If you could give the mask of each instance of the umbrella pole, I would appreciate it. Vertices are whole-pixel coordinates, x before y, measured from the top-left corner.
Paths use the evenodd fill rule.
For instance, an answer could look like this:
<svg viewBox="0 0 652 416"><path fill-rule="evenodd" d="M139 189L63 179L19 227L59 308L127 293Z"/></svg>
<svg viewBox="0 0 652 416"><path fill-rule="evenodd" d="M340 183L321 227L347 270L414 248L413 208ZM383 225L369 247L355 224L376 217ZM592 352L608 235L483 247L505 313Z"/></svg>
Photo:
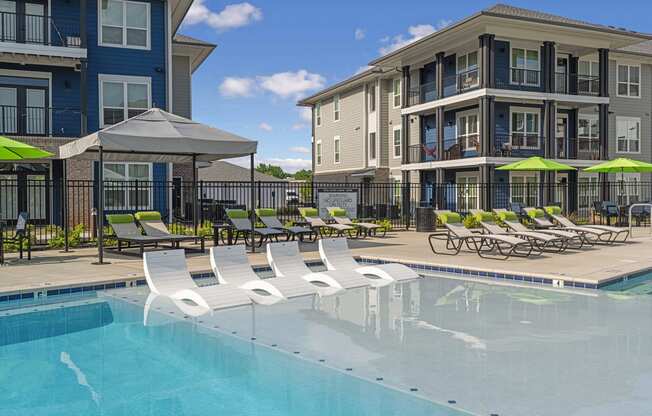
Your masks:
<svg viewBox="0 0 652 416"><path fill-rule="evenodd" d="M251 233L251 252L255 254L255 240L254 236L255 224L255 192L254 185L255 187L254 163L255 165L254 156L253 152L250 156L250 200L251 206L250 211Z"/></svg>

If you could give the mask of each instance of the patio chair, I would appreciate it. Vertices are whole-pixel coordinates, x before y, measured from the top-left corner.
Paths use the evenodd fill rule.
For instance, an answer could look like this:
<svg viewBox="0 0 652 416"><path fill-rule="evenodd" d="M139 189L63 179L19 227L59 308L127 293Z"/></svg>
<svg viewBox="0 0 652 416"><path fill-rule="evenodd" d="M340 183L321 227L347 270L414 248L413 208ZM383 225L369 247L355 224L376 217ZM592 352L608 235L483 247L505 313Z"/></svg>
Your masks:
<svg viewBox="0 0 652 416"><path fill-rule="evenodd" d="M246 245L254 245L257 235L260 240L257 245L260 248L266 240L271 241L273 239L278 241L278 237L287 235L286 232L276 229L264 227L255 227L252 235L252 225L247 211L238 209L227 209L226 212L228 218L235 230L234 236L235 236L234 244L237 244L239 237L243 237Z"/></svg>
<svg viewBox="0 0 652 416"><path fill-rule="evenodd" d="M537 229L536 232L542 234L546 234L562 238L564 239L568 248L580 249L586 245L589 246L593 244L586 240L582 234L556 229ZM494 209L493 212L497 214L502 223L511 230L517 232L531 232L534 231L521 223L517 214L506 209Z"/></svg>
<svg viewBox="0 0 652 416"><path fill-rule="evenodd" d="M288 240L292 239L293 240L297 238L302 242L307 237L309 241L314 241L317 237L317 233L308 227L294 226L286 226L281 223L277 216L277 213L275 209L265 208L255 210L256 214L266 227L269 228L283 231L288 235Z"/></svg>
<svg viewBox="0 0 652 416"><path fill-rule="evenodd" d="M255 273L248 260L245 247L241 245L234 245L230 246L210 247L210 262L212 270L220 284L231 284L252 291L263 299L270 298L270 303L295 297L318 294L317 287L297 276L268 278L263 280Z"/></svg>
<svg viewBox="0 0 652 416"><path fill-rule="evenodd" d="M617 204L611 201L596 201L597 207L600 217L600 222L602 223L606 220L607 225L611 224L611 219L615 218L617 223L619 221L620 213L619 208Z"/></svg>
<svg viewBox="0 0 652 416"><path fill-rule="evenodd" d="M338 236L343 236L346 232L349 237L356 237L359 235L359 231L354 227L347 225L335 223L328 224L323 219L319 217L318 210L314 208L298 208L301 215L315 232L317 232L319 236L326 236L330 237L334 234ZM329 229L327 236L323 229Z"/></svg>
<svg viewBox="0 0 652 416"><path fill-rule="evenodd" d="M472 209L470 212L488 234L495 235L508 235L518 237L528 241L541 251L552 252L561 252L565 251L567 247L566 240L559 236L541 233L530 230L524 231L515 231L504 228L495 222L492 213L476 209Z"/></svg>
<svg viewBox="0 0 652 416"><path fill-rule="evenodd" d="M577 226L573 224L572 226L560 226L562 230L574 232L583 235L586 241L593 243L611 243L613 233L609 231L605 231L586 227ZM529 218L534 222L535 227L546 228L554 228L557 226L547 218L544 209L530 207L525 209Z"/></svg>
<svg viewBox="0 0 652 416"><path fill-rule="evenodd" d="M188 270L184 249L149 252L143 254L143 259L145 278L150 289L154 294L166 296L176 300L190 301L209 310L214 310L252 304L252 300L245 290L230 284L223 284L201 287L197 286Z"/></svg>
<svg viewBox="0 0 652 416"><path fill-rule="evenodd" d="M625 228L603 225L596 225L588 224L581 227L589 228L611 233L611 242L625 242L629 236L629 229ZM546 206L544 208L545 212L561 226L567 228L577 227L578 226L562 214L562 209L558 206Z"/></svg>
<svg viewBox="0 0 652 416"><path fill-rule="evenodd" d="M492 258L505 260L513 256L525 257L541 254L529 241L515 237L503 235L492 235L475 233L464 226L460 214L449 211L444 211L436 210L435 213L441 222L446 228L447 232L436 232L429 235L428 240L431 249L435 254L452 255L458 255L464 245L470 250L476 252L481 258ZM438 251L435 247L434 241L446 241L446 251Z"/></svg>
<svg viewBox="0 0 652 416"><path fill-rule="evenodd" d="M345 289L368 286L370 285L370 281L359 274L354 272L340 271L335 273L329 272L313 272L305 263L299 249L298 242L288 242L272 243L267 245L267 256L268 262L276 276L280 277L293 276L298 276L318 286L328 286L336 288Z"/></svg>
<svg viewBox="0 0 652 416"><path fill-rule="evenodd" d="M354 259L349 249L346 239L340 238L334 238L332 239L321 239L319 242L319 252L322 261L329 271L353 271L364 276L374 276L376 280L380 280L380 285L407 280L411 280L421 278L418 274L406 266L398 263L390 263L374 265L361 265Z"/></svg>
<svg viewBox="0 0 652 416"><path fill-rule="evenodd" d="M29 212L19 212L17 219L14 234L13 236L6 236L1 233L2 229L0 226L0 245L3 245L7 243L16 244L18 245L19 256L20 260L24 258L24 250L26 245L27 251L27 259L31 261L31 255L32 249L31 238L29 230Z"/></svg>
<svg viewBox="0 0 652 416"><path fill-rule="evenodd" d="M106 217L108 223L115 235L117 242L117 249L120 253L123 248L123 243L126 243L128 249L136 245L139 249L139 255L143 255L145 246L158 246L159 243L170 242L171 244L170 248L175 248L175 243L167 237L161 237L145 236L138 227L132 214L108 214Z"/></svg>
<svg viewBox="0 0 652 416"><path fill-rule="evenodd" d="M205 251L205 240L204 236L194 236L175 234L171 234L165 224L164 224L160 213L155 211L150 211L146 212L137 212L134 216L143 230L146 236L157 237L164 237L168 238L179 247L179 242L190 241L196 242L199 239L201 247L200 250L203 254Z"/></svg>
<svg viewBox="0 0 652 416"><path fill-rule="evenodd" d="M330 215L337 224L353 227L357 229L360 235L364 237L371 236L378 236L377 234L378 230L382 230L381 238L386 237L386 228L374 223L358 222L353 222L347 215L347 210L337 207L328 207L327 209Z"/></svg>

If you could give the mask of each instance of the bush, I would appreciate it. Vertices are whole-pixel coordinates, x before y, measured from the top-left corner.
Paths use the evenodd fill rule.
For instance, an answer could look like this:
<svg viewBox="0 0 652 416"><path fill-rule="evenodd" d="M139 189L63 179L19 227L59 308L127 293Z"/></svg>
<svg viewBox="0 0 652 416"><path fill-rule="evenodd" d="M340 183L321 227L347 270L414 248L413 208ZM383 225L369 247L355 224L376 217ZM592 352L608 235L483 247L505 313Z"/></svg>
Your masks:
<svg viewBox="0 0 652 416"><path fill-rule="evenodd" d="M48 241L48 248L63 248L65 245L65 239L64 230L60 227L53 225L47 227L54 232L55 236ZM82 237L84 233L85 229L84 224L79 224L69 230L68 239L69 247L77 247L81 245L82 241Z"/></svg>
<svg viewBox="0 0 652 416"><path fill-rule="evenodd" d="M468 215L464 218L463 223L466 228L480 228L481 226L479 222L473 215Z"/></svg>
<svg viewBox="0 0 652 416"><path fill-rule="evenodd" d="M392 231L392 224L390 220L386 218L377 222L377 224L381 226L384 231L388 232Z"/></svg>

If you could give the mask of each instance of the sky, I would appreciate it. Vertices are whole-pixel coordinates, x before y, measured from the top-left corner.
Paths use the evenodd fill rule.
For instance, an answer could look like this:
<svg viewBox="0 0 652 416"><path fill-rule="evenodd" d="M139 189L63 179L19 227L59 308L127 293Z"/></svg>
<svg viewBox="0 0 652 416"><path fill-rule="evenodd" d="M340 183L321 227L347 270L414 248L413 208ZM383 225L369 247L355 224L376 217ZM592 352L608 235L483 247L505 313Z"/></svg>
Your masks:
<svg viewBox="0 0 652 416"><path fill-rule="evenodd" d="M299 99L351 76L364 68L375 58L492 5L496 1L358 0L333 0L317 2L310 0L250 0L245 2L213 0L195 0L179 32L217 44L217 48L193 76L193 119L259 141L257 163L272 163L289 172L310 168L310 112L295 105ZM652 2L643 0L595 1L509 1L504 3L588 21L652 33Z"/></svg>

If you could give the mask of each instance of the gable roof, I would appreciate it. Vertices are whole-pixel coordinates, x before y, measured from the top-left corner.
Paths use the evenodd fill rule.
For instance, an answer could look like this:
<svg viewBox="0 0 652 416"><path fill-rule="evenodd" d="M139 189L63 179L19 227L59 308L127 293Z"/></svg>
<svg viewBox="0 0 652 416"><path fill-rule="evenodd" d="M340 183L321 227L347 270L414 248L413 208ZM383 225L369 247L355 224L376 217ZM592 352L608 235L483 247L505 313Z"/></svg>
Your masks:
<svg viewBox="0 0 652 416"><path fill-rule="evenodd" d="M193 73L198 68L213 51L217 46L217 45L182 34L175 34L172 41L173 47L173 54L177 55L177 54L189 56L191 61L191 68Z"/></svg>
<svg viewBox="0 0 652 416"><path fill-rule="evenodd" d="M200 180L209 181L225 181L248 182L250 181L250 169L242 167L232 163L224 161L214 161L209 166L198 168L198 175ZM257 171L254 171L254 177L256 181L267 182L284 182L286 181Z"/></svg>

